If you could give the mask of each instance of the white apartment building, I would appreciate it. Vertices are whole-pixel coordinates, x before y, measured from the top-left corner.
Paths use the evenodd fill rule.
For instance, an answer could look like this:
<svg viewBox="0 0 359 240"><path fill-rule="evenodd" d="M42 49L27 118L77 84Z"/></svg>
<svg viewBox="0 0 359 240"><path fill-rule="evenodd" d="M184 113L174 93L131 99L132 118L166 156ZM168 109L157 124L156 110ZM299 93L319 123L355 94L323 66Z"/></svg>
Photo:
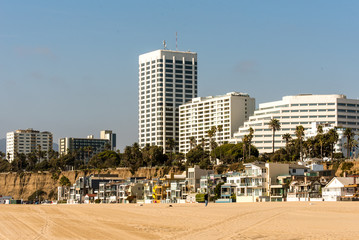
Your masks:
<svg viewBox="0 0 359 240"><path fill-rule="evenodd" d="M53 137L52 133L46 131L42 132L30 128L26 130L17 130L12 132L8 132L6 136L6 157L9 162L13 161L16 153L20 153L27 154L36 151L40 150L46 152L52 150L53 141Z"/></svg>
<svg viewBox="0 0 359 240"><path fill-rule="evenodd" d="M180 119L180 131L179 144L180 146L179 151L186 154L191 148L190 139L192 136L196 140L196 144L200 144L203 137L206 143L205 149L209 149L209 138L206 131L210 130L214 125L215 127L222 126L222 132L217 131L214 138L217 143L223 143L230 140L234 132L254 113L255 107L255 99L250 97L247 93L232 92L221 96L198 97L193 99L189 102L181 106L179 115Z"/></svg>
<svg viewBox="0 0 359 240"><path fill-rule="evenodd" d="M232 142L237 142L241 141L244 135L247 134L250 127L254 128L254 136L252 141L253 145L257 147L260 153L268 152L272 152L272 131L268 126L269 121L273 118L278 119L281 125L281 129L275 133L275 150L285 146L285 140L281 138L283 134L290 133L294 139L295 135L296 126L301 125L307 130L311 127L312 122L317 122L323 124L331 124L338 127L347 128L352 128L356 133L359 128L359 100L351 99L347 99L345 95L322 95L302 94L300 95L283 97L280 101L271 102L259 104L259 109L255 111L253 116L249 117L249 120L244 123L233 136Z"/></svg>
<svg viewBox="0 0 359 240"><path fill-rule="evenodd" d="M166 50L157 50L139 56L139 144L141 148L147 144L161 146L166 152L166 140L170 138L174 139L177 145L175 150L178 150L179 132L179 106L189 101L193 98L197 97L197 53L191 52L185 52Z"/></svg>

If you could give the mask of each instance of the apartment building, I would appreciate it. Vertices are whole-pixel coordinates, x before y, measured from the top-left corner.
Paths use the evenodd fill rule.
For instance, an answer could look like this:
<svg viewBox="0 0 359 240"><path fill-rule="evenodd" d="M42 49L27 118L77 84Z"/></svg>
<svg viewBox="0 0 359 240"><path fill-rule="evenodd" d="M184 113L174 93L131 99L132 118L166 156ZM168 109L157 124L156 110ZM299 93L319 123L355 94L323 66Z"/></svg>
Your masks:
<svg viewBox="0 0 359 240"><path fill-rule="evenodd" d="M139 144L141 148L147 144L161 146L166 153L171 150L166 148L166 141L171 138L175 140L177 152L178 151L179 131L179 106L189 101L193 98L197 97L197 53L166 50L157 50L139 56L139 117Z"/></svg>
<svg viewBox="0 0 359 240"><path fill-rule="evenodd" d="M53 137L52 133L46 131L42 132L30 128L26 130L18 130L7 133L6 138L6 156L9 162L13 161L16 153L20 153L27 154L35 151L39 151L47 152L52 150L53 141ZM47 153L44 158L47 158ZM40 159L40 161L42 160L44 159Z"/></svg>
<svg viewBox="0 0 359 240"><path fill-rule="evenodd" d="M87 138L81 138L67 137L59 139L59 151L60 155L65 154L69 152L76 151L80 154L80 158L88 161L92 156L97 154L107 149L114 149L116 145L115 144L116 135L110 130L105 130L100 132L100 139L97 139L92 135L87 136Z"/></svg>
<svg viewBox="0 0 359 240"><path fill-rule="evenodd" d="M179 141L180 143L179 152L186 153L191 150L190 138L194 136L195 144L200 144L203 137L206 141L205 149L209 150L209 144L207 132L209 130L214 126L218 128L218 126L222 126L222 131L217 131L214 137L215 141L220 144L230 140L234 132L254 113L255 107L255 99L250 97L247 93L231 92L224 95L218 96L200 97L192 99L190 102L180 106L179 116L180 122L180 132Z"/></svg>
<svg viewBox="0 0 359 240"><path fill-rule="evenodd" d="M111 150L115 151L116 149L116 139L117 141L116 137L117 137L115 133L112 132L112 130L103 130L101 131L100 132L100 139L105 139L109 140L111 147L110 145Z"/></svg>
<svg viewBox="0 0 359 240"><path fill-rule="evenodd" d="M269 122L272 118L279 119L282 128L275 133L275 150L285 146L285 140L281 138L283 134L290 133L294 139L295 135L296 126L302 125L306 130L310 128L313 122L317 122L321 124L330 124L337 127L346 128L351 128L357 133L359 129L359 100L351 99L347 99L345 95L340 95L336 94L330 95L322 95L302 94L300 95L283 97L280 101L271 102L259 104L259 109L255 111L253 115L234 133L231 142L240 142L244 136L249 133L250 126L254 129L254 136L252 142L258 149L260 153L268 152L272 152L272 130L268 127Z"/></svg>

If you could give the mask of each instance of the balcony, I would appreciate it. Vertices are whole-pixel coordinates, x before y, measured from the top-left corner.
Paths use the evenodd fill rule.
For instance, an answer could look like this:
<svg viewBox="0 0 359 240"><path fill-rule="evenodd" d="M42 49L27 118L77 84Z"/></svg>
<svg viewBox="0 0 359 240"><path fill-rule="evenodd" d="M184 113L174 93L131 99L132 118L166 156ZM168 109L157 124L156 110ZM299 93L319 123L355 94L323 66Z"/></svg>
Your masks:
<svg viewBox="0 0 359 240"><path fill-rule="evenodd" d="M258 182L255 182L251 183L240 183L239 186L244 187L264 187L263 184L264 183Z"/></svg>

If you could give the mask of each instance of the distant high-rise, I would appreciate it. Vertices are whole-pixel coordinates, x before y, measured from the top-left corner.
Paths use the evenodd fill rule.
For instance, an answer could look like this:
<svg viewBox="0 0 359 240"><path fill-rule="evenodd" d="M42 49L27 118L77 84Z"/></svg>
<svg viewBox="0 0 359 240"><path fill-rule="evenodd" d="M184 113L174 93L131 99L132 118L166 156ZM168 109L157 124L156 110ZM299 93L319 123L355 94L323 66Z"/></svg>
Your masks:
<svg viewBox="0 0 359 240"><path fill-rule="evenodd" d="M175 140L176 144L176 149L178 152L179 130L179 106L189 101L193 98L197 97L197 53L166 50L157 50L139 56L139 143L141 148L147 144L152 145L162 146L166 152L171 151L166 148L166 141L171 138Z"/></svg>
<svg viewBox="0 0 359 240"><path fill-rule="evenodd" d="M116 134L111 131L113 130L103 130L101 131L100 132L100 139L106 139L110 141L111 149L112 151L116 150Z"/></svg>
<svg viewBox="0 0 359 240"><path fill-rule="evenodd" d="M42 151L46 153L44 159L47 159L47 152L52 150L53 140L52 133L48 132L41 132L30 128L26 130L18 130L11 132L7 132L6 142L7 140L6 149L6 157L10 162L14 160L16 154L21 154L19 153L28 154L35 151Z"/></svg>
<svg viewBox="0 0 359 240"><path fill-rule="evenodd" d="M116 134L109 130L104 130L100 132L100 139L96 138L92 135L87 136L87 138L81 138L67 137L59 139L59 151L60 155L66 154L70 152L78 152L80 159L83 159L87 161L93 156L107 149L115 150L116 146Z"/></svg>

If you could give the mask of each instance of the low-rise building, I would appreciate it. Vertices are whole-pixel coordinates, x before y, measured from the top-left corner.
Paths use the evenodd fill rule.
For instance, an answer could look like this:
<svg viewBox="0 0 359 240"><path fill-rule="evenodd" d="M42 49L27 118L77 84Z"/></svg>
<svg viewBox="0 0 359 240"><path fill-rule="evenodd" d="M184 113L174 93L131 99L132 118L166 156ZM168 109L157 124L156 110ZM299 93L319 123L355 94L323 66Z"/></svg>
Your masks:
<svg viewBox="0 0 359 240"><path fill-rule="evenodd" d="M167 174L163 180L163 184L166 188L166 201L172 203L185 203L188 193L188 189L185 172L181 175L176 175L172 173L168 175Z"/></svg>
<svg viewBox="0 0 359 240"><path fill-rule="evenodd" d="M357 177L335 177L323 188L322 193L323 199L326 201L339 201L346 198L350 198L357 197L359 193L358 192L359 187L358 189L359 178Z"/></svg>
<svg viewBox="0 0 359 240"><path fill-rule="evenodd" d="M202 169L198 166L196 165L192 168L188 168L187 173L187 177L188 187L190 192L197 192L200 187L200 181L202 176L206 176L210 174L213 174L213 170L208 170Z"/></svg>
<svg viewBox="0 0 359 240"><path fill-rule="evenodd" d="M283 201L284 190L282 195L278 195L279 190L275 191L274 188L283 188L282 183L278 181L278 176L288 176L289 172L289 165L287 164L271 163L256 162L252 163L243 164L245 168L243 172L237 173L229 173L227 179L226 184L221 186L228 189L223 192L232 194L235 193L237 202L245 202L268 201ZM235 184L236 187L233 191L232 188ZM228 196L223 196L224 198L228 198ZM275 195L271 195L271 193L275 193Z"/></svg>
<svg viewBox="0 0 359 240"><path fill-rule="evenodd" d="M287 194L287 201L321 201L322 199L322 190L328 182L329 177L323 177L315 176L311 177L307 176L292 176L292 180L290 184L289 183L289 188Z"/></svg>
<svg viewBox="0 0 359 240"><path fill-rule="evenodd" d="M303 165L295 164L290 164L289 167L289 174L293 176L304 176L305 174L306 173L310 171L310 168L307 167Z"/></svg>

